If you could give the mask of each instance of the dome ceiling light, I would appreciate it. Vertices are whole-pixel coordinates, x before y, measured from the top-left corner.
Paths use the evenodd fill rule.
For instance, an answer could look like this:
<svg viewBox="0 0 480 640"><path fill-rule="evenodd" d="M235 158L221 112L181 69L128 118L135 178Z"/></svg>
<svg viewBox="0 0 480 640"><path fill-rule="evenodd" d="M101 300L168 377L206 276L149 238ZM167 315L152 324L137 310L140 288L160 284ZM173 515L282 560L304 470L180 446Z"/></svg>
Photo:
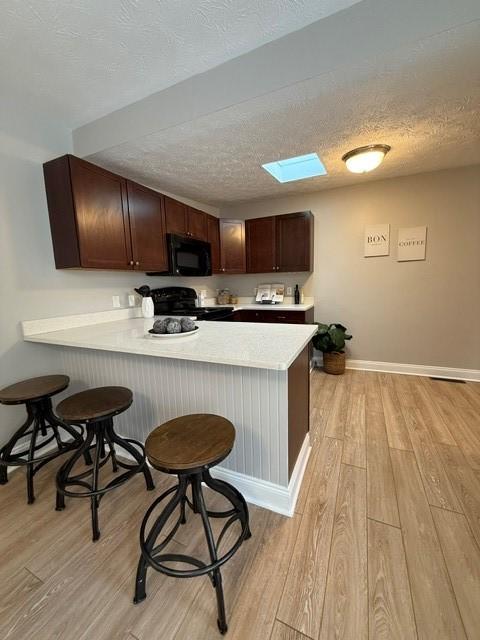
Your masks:
<svg viewBox="0 0 480 640"><path fill-rule="evenodd" d="M354 149L345 153L342 157L342 159L346 164L348 170L354 173L366 173L371 171L378 167L384 159L386 155L391 149L390 145L380 144L373 144Z"/></svg>

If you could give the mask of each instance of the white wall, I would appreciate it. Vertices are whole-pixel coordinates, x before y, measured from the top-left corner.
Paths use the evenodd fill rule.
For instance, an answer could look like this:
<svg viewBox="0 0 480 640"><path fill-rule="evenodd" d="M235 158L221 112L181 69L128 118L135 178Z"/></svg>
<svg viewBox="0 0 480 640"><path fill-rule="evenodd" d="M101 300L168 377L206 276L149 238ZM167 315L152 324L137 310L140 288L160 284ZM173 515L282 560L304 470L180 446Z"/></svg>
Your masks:
<svg viewBox="0 0 480 640"><path fill-rule="evenodd" d="M71 151L71 133L57 122L49 121L48 116L29 112L20 100L9 103L3 103L0 125L0 382L0 388L21 379L56 372L59 365L52 353L38 345L23 343L19 324L22 320L110 309L112 305L112 295L121 295L122 307L127 305L127 294L145 282L153 286L180 284L208 289L210 295L215 295L216 278L182 280L171 278L148 277L143 274L108 272L55 270L43 177L42 162ZM23 420L23 408L0 406L0 444Z"/></svg>
<svg viewBox="0 0 480 640"><path fill-rule="evenodd" d="M355 336L349 346L349 357L355 359L473 369L480 370L480 165L469 167L391 179L304 195L252 202L226 208L221 214L225 216L247 218L305 210L311 210L315 217L315 272L305 279L305 294L314 296L316 321L343 322ZM427 257L425 261L398 263L396 259L396 240L399 226L428 225ZM363 258L364 226L379 223L391 223L391 247L389 257ZM250 295L252 278L242 281L237 277L233 283L239 295ZM272 281L272 276L253 276L257 282ZM283 280L292 282L300 276L285 276Z"/></svg>

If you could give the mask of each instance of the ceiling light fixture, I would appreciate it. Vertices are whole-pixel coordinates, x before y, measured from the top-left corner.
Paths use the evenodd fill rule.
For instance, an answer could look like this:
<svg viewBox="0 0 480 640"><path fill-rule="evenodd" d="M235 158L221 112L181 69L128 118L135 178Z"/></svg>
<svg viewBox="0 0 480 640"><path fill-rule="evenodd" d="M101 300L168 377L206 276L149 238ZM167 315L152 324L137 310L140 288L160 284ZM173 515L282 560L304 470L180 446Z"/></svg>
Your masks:
<svg viewBox="0 0 480 640"><path fill-rule="evenodd" d="M365 173L373 170L379 166L391 148L389 145L381 144L373 144L353 149L342 156L342 159L346 164L348 170L354 173Z"/></svg>

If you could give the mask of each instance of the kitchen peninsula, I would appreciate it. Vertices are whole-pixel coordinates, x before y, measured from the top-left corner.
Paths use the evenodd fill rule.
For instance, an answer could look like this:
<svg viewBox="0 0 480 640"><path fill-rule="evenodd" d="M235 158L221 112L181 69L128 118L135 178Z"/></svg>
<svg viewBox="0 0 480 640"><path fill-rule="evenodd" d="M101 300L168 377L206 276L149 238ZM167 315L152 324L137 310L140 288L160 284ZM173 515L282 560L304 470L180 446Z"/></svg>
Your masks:
<svg viewBox="0 0 480 640"><path fill-rule="evenodd" d="M308 432L309 422L309 344L317 326L301 324L198 322L199 330L193 335L178 339L157 339L147 334L154 320L143 320L136 309L106 312L23 322L24 340L44 344L46 349L58 349L63 370L73 379L71 389L107 385L126 385L134 391L133 406L117 419L120 434L144 441L154 426L179 415L205 412L225 416L235 424L237 435L233 451L216 471L217 476L234 483L248 500L277 512L292 515L310 449Z"/></svg>

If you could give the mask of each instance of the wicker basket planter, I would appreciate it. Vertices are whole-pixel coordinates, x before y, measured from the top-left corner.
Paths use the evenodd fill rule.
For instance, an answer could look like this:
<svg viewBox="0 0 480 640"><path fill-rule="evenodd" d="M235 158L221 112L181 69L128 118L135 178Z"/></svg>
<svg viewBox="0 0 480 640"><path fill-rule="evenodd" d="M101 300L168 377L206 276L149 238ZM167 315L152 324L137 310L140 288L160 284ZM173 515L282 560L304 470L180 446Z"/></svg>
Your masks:
<svg viewBox="0 0 480 640"><path fill-rule="evenodd" d="M343 374L345 371L345 353L331 352L323 352L323 368L325 372L330 374L337 375Z"/></svg>

